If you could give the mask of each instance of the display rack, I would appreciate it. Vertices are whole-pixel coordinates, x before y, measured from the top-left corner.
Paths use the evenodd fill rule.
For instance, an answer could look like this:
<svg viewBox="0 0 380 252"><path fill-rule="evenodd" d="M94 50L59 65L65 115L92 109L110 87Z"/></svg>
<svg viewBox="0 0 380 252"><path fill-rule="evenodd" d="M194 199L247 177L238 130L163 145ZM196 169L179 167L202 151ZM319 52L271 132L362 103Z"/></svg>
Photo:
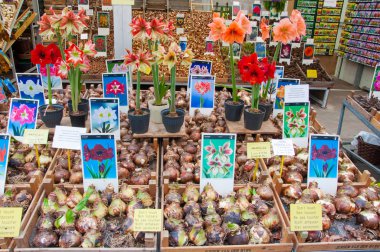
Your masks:
<svg viewBox="0 0 380 252"><path fill-rule="evenodd" d="M313 37L314 35L315 23L318 6L318 0L297 0L295 3L295 9L297 9L301 12L303 17L304 17L306 24L306 35L303 39L305 42L307 37Z"/></svg>

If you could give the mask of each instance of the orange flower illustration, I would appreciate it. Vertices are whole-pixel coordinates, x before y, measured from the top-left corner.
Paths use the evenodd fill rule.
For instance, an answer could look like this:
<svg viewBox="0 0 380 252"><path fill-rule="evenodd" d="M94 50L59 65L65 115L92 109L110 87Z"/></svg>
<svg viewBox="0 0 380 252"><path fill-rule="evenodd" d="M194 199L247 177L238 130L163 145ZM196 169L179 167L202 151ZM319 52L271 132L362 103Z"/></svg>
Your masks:
<svg viewBox="0 0 380 252"><path fill-rule="evenodd" d="M281 99L282 98L284 98L285 90L285 86L282 86L278 88L277 91L277 97Z"/></svg>
<svg viewBox="0 0 380 252"><path fill-rule="evenodd" d="M314 52L313 48L311 47L306 47L304 51L305 56L308 57L312 57Z"/></svg>

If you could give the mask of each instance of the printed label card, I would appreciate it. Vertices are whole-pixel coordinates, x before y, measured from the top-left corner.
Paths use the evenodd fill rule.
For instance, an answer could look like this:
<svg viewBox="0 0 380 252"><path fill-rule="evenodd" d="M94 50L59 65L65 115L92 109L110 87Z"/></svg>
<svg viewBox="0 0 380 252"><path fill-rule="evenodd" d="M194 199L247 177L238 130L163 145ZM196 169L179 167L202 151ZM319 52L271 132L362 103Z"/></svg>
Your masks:
<svg viewBox="0 0 380 252"><path fill-rule="evenodd" d="M97 19L98 31L98 35L105 35L105 36L109 35L110 31L110 13L108 12L97 12Z"/></svg>
<svg viewBox="0 0 380 252"><path fill-rule="evenodd" d="M302 36L298 37L296 37L296 39L292 41L291 46L292 44L292 49L295 48L300 48L301 46L301 44Z"/></svg>
<svg viewBox="0 0 380 252"><path fill-rule="evenodd" d="M5 190L5 186L7 173L8 159L9 148L10 142L10 136L6 134L0 134L0 195L3 195Z"/></svg>
<svg viewBox="0 0 380 252"><path fill-rule="evenodd" d="M112 184L117 193L118 190L117 157L116 148L116 141L114 135L106 134L101 135L89 134L83 134L81 137L81 148L82 162L83 182L85 191L90 185L94 185L97 190L103 190L108 186L106 185Z"/></svg>
<svg viewBox="0 0 380 252"><path fill-rule="evenodd" d="M181 49L181 51L185 51L187 47L187 37L180 37L179 40L179 45Z"/></svg>
<svg viewBox="0 0 380 252"><path fill-rule="evenodd" d="M207 38L205 44L206 42L205 47L205 55L214 55L214 41L209 38Z"/></svg>
<svg viewBox="0 0 380 252"><path fill-rule="evenodd" d="M266 11L262 10L261 13L261 17L266 18L268 20L270 16L270 12L268 11Z"/></svg>
<svg viewBox="0 0 380 252"><path fill-rule="evenodd" d="M255 52L256 52L259 59L261 58L265 58L266 56L266 43L264 42L260 42L258 37L257 40L255 43ZM261 37L260 38L262 41Z"/></svg>
<svg viewBox="0 0 380 252"><path fill-rule="evenodd" d="M89 0L78 0L78 10L82 9L89 10Z"/></svg>
<svg viewBox="0 0 380 252"><path fill-rule="evenodd" d="M279 61L281 63L286 62L289 66L291 58L292 45L290 44L281 44L280 56Z"/></svg>
<svg viewBox="0 0 380 252"><path fill-rule="evenodd" d="M125 73L103 73L102 75L103 89L103 94L104 98L118 98L119 100L120 109L124 112L127 112L128 110L129 103L128 98L128 81L127 74Z"/></svg>
<svg viewBox="0 0 380 252"><path fill-rule="evenodd" d="M94 38L93 40L95 45L95 49L97 52L98 53L94 56L97 57L106 57L107 55L107 36L101 35L94 35L93 38Z"/></svg>
<svg viewBox="0 0 380 252"><path fill-rule="evenodd" d="M308 144L309 122L309 113L310 103L308 102L289 103L285 102L284 108L283 123L283 139L292 139L294 143L298 146L303 148L307 148Z"/></svg>
<svg viewBox="0 0 380 252"><path fill-rule="evenodd" d="M106 65L108 74L109 73L126 73L127 75L127 85L131 91L132 89L132 81L130 75L131 77L131 69L124 63L124 59L114 59L112 60L106 60Z"/></svg>
<svg viewBox="0 0 380 252"><path fill-rule="evenodd" d="M307 184L309 185L311 181L312 182L317 182L320 189L326 193L330 194L334 196L336 195L338 179L338 169L339 147L339 135L326 135L310 134L309 151L308 174Z"/></svg>
<svg viewBox="0 0 380 252"><path fill-rule="evenodd" d="M299 79L281 78L277 80L276 93L274 104L273 117L276 117L278 113L283 113L284 105L285 90L285 86L290 85L298 85L300 84L300 80Z"/></svg>
<svg viewBox="0 0 380 252"><path fill-rule="evenodd" d="M55 66L51 64L50 67L50 74L51 80L52 90L58 90L63 89L62 83L62 79L58 76L58 68ZM48 88L48 83L47 70L47 66L43 67L42 67L38 64L37 66L36 64L37 70L37 72L41 74L42 81L43 87L46 91Z"/></svg>
<svg viewBox="0 0 380 252"><path fill-rule="evenodd" d="M5 87L13 94L16 94L17 93L17 89L14 84L9 80L11 79L6 78L8 79L1 80L0 78L0 80L4 86Z"/></svg>
<svg viewBox="0 0 380 252"><path fill-rule="evenodd" d="M305 43L304 45L303 56L302 64L309 65L313 63L314 51L315 45L313 44L309 44Z"/></svg>
<svg viewBox="0 0 380 252"><path fill-rule="evenodd" d="M309 102L309 85L307 84L304 84L300 85L291 85L285 86L285 96L284 101L288 103L295 102Z"/></svg>
<svg viewBox="0 0 380 252"><path fill-rule="evenodd" d="M8 101L8 99L4 89L4 85L3 87L2 82L0 79L0 104L6 104Z"/></svg>
<svg viewBox="0 0 380 252"><path fill-rule="evenodd" d="M232 11L232 15L233 17L231 18L235 19L235 18L238 14L241 9L240 4L240 2L238 1L233 1Z"/></svg>
<svg viewBox="0 0 380 252"><path fill-rule="evenodd" d="M9 111L9 118L7 128L7 133L17 139L17 140L22 142L23 137L25 129L36 129L36 124L39 104L39 100L28 99L24 99L12 98Z"/></svg>
<svg viewBox="0 0 380 252"><path fill-rule="evenodd" d="M55 132L52 145L53 148L57 148L72 150L81 150L81 135L87 133L87 129L85 128L77 127L65 126L61 126L57 125L55 129Z"/></svg>
<svg viewBox="0 0 380 252"><path fill-rule="evenodd" d="M373 96L380 98L380 64L377 64L374 71L374 76L373 76L371 88L369 96L370 98L373 94Z"/></svg>
<svg viewBox="0 0 380 252"><path fill-rule="evenodd" d="M202 192L204 187L210 182L214 188L220 195L225 196L233 191L234 181L234 169L236 146L236 134L218 133L202 133L201 165L200 190Z"/></svg>
<svg viewBox="0 0 380 252"><path fill-rule="evenodd" d="M252 42L256 41L256 39L258 36L258 28L256 22L252 22L252 21L250 22L252 30L251 34L250 34L246 36L246 41L248 42Z"/></svg>
<svg viewBox="0 0 380 252"><path fill-rule="evenodd" d="M260 20L261 14L261 6L260 2L255 1L252 5L252 19L256 20Z"/></svg>
<svg viewBox="0 0 380 252"><path fill-rule="evenodd" d="M232 46L233 50L233 58L236 59L240 59L241 52L241 48L242 48L241 44L234 42Z"/></svg>
<svg viewBox="0 0 380 252"><path fill-rule="evenodd" d="M25 99L34 99L39 101L39 105L41 106L45 104L44 90L42 82L41 74L35 73L16 73L16 77L19 90L20 94L20 98Z"/></svg>
<svg viewBox="0 0 380 252"><path fill-rule="evenodd" d="M211 115L214 108L215 86L215 76L191 75L191 83L190 104L190 108L189 112L190 116L194 116L196 109L199 109L202 114L207 115Z"/></svg>
<svg viewBox="0 0 380 252"><path fill-rule="evenodd" d="M276 66L275 74L273 80L272 80L270 88L268 92L270 96L270 100L273 101L275 100L275 96L277 88L277 83L280 78L283 78L284 74L284 66Z"/></svg>
<svg viewBox="0 0 380 252"><path fill-rule="evenodd" d="M91 133L100 134L114 134L116 140L120 140L120 119L119 102L119 98L89 98L90 118L90 127Z"/></svg>
<svg viewBox="0 0 380 252"><path fill-rule="evenodd" d="M176 16L176 27L179 28L184 28L184 26L185 14L183 13L178 13Z"/></svg>
<svg viewBox="0 0 380 252"><path fill-rule="evenodd" d="M191 87L190 85L190 81L191 75L211 75L212 67L212 61L202 60L193 59L190 68L189 66L188 81L188 87L187 89L189 94L190 92Z"/></svg>
<svg viewBox="0 0 380 252"><path fill-rule="evenodd" d="M102 10L104 11L108 11L112 10L112 0L102 0Z"/></svg>

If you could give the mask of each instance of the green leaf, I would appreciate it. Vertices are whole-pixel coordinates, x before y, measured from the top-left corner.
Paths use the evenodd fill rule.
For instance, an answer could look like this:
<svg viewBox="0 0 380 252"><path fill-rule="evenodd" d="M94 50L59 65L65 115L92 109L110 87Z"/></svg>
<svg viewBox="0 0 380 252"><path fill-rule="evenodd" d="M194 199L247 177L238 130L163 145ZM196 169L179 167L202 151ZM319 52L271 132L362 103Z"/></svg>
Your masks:
<svg viewBox="0 0 380 252"><path fill-rule="evenodd" d="M256 195L257 194L255 188L252 188L251 193L252 195Z"/></svg>
<svg viewBox="0 0 380 252"><path fill-rule="evenodd" d="M74 209L76 211L81 211L87 204L89 197L94 193L94 189L92 187L88 187L88 188L84 197L76 206Z"/></svg>
<svg viewBox="0 0 380 252"><path fill-rule="evenodd" d="M44 207L49 207L49 205L48 198L44 198L43 203Z"/></svg>
<svg viewBox="0 0 380 252"><path fill-rule="evenodd" d="M66 219L66 223L69 224L74 223L75 219L75 215L74 213L70 208L66 213L65 217Z"/></svg>
<svg viewBox="0 0 380 252"><path fill-rule="evenodd" d="M109 171L110 173L111 167L112 166L108 166L105 171L102 177L103 178L107 178Z"/></svg>

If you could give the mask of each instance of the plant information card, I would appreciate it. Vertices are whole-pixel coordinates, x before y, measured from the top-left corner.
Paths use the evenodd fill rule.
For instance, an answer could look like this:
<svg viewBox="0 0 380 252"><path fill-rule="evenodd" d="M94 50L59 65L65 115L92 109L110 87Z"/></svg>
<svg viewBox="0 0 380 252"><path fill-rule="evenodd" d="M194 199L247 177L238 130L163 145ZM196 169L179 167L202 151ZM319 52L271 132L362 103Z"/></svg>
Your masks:
<svg viewBox="0 0 380 252"><path fill-rule="evenodd" d="M142 232L159 232L162 230L163 218L163 213L162 209L137 209L134 211L134 215L133 230L135 232L141 231Z"/></svg>
<svg viewBox="0 0 380 252"><path fill-rule="evenodd" d="M23 208L19 207L3 207L1 208L0 209L0 237L7 237L5 238L15 237L19 236L21 223L21 220Z"/></svg>
<svg viewBox="0 0 380 252"><path fill-rule="evenodd" d="M75 127L61 126L56 126L53 141L52 147L55 148L67 149L72 150L81 150L81 134L85 134L87 130L86 128Z"/></svg>
<svg viewBox="0 0 380 252"><path fill-rule="evenodd" d="M317 231L322 230L322 204L290 204L290 218L291 228L290 226L291 231Z"/></svg>

